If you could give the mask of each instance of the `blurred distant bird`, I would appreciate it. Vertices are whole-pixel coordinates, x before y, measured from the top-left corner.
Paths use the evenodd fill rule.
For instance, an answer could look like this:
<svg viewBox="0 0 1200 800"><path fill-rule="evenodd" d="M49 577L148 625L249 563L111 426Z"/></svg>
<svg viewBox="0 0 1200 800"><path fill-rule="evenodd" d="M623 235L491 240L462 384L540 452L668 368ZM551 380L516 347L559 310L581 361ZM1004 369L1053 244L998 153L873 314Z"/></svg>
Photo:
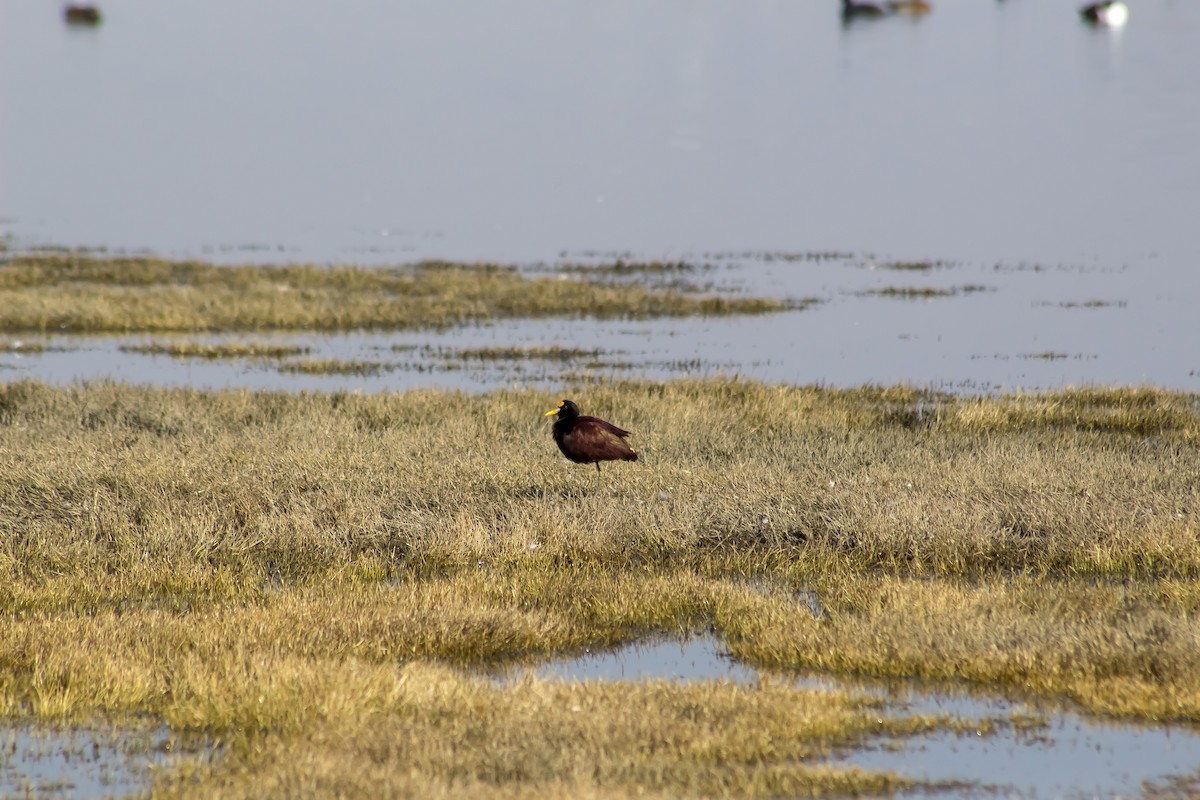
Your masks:
<svg viewBox="0 0 1200 800"><path fill-rule="evenodd" d="M887 13L883 7L875 3L864 0L842 0L842 16L844 20L859 18L869 18L885 16Z"/></svg>
<svg viewBox="0 0 1200 800"><path fill-rule="evenodd" d="M1128 21L1129 11L1125 3L1118 0L1106 0L1102 2L1094 3L1081 8L1079 12L1083 19L1089 23L1111 27L1121 27Z"/></svg>
<svg viewBox="0 0 1200 800"><path fill-rule="evenodd" d="M581 416L575 402L563 399L555 409L546 412L544 416L557 416L551 434L564 457L575 463L595 463L599 474L601 461L612 460L636 461L639 455L624 441L631 433L603 420L589 416Z"/></svg>
<svg viewBox="0 0 1200 800"><path fill-rule="evenodd" d="M905 14L917 16L929 13L932 9L931 4L925 0L890 0L886 3L887 9L894 13Z"/></svg>
<svg viewBox="0 0 1200 800"><path fill-rule="evenodd" d="M74 3L67 5L64 9L64 16L66 23L74 25L96 25L100 23L102 19L99 8L95 5Z"/></svg>

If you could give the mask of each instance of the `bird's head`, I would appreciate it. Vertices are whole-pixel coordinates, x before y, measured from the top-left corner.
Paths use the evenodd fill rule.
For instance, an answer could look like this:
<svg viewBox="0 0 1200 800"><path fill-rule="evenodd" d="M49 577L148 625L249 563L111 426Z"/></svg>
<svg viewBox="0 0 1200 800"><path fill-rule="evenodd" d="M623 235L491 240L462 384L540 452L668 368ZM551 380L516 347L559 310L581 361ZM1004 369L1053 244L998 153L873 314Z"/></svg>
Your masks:
<svg viewBox="0 0 1200 800"><path fill-rule="evenodd" d="M577 406L573 401L564 399L560 401L557 407L545 412L544 416L557 416L561 419L571 419L579 416L579 410Z"/></svg>

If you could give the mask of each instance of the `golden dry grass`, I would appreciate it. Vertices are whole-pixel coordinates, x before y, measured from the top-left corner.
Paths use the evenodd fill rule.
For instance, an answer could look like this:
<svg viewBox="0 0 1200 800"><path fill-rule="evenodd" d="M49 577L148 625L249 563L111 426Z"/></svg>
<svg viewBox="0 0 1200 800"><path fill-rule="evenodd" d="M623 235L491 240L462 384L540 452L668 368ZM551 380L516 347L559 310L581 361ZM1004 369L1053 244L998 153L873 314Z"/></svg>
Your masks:
<svg viewBox="0 0 1200 800"><path fill-rule="evenodd" d="M1100 714L1200 722L1200 507L1197 397L1146 389L1090 389L997 398L952 398L902 387L831 390L713 381L579 386L569 393L585 410L629 427L643 460L595 472L560 460L540 412L559 398L506 390L479 397L441 391L367 396L147 389L101 384L56 389L29 382L0 385L0 615L0 711L16 719L148 718L222 742L227 754L213 767L185 762L158 785L163 793L230 795L526 796L733 795L753 797L892 791L898 779L816 767L805 757L880 729L870 708L838 695L812 695L783 683L761 686L566 686L534 680L499 687L461 670L628 641L650 632L713 629L740 658L776 669L960 680L1069 698ZM883 731L920 730L937 720L885 720Z"/></svg>
<svg viewBox="0 0 1200 800"><path fill-rule="evenodd" d="M98 258L80 253L14 255L0 271L0 330L50 332L303 330L390 329L447 326L504 317L587 316L609 318L763 313L788 309L794 304L767 298L727 297L666 289L661 290L582 279L526 278L509 267L431 262L391 269L301 266L255 266L225 267L199 262L180 262L146 258Z"/></svg>

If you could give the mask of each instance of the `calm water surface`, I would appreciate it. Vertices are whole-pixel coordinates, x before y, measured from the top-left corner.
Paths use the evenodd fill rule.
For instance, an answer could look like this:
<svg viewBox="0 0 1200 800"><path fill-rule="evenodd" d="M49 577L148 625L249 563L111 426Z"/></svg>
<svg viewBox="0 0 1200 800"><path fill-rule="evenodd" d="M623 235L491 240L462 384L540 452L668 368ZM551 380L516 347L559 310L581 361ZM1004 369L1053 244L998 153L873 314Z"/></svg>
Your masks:
<svg viewBox="0 0 1200 800"><path fill-rule="evenodd" d="M67 29L51 3L0 2L1 216L19 241L150 249L167 255L232 250L231 258L382 261L429 256L526 261L584 249L619 249L649 256L711 250L863 250L907 257L1124 263L1193 287L1199 244L1191 220L1200 191L1200 47L1200 6L1189 0L1133 0L1130 24L1116 33L1082 25L1073 0L943 0L928 17L841 26L835 0L509 0L484 6L446 0L320 2L204 0L107 0L99 29Z"/></svg>
<svg viewBox="0 0 1200 800"><path fill-rule="evenodd" d="M825 300L816 310L753 320L668 326L677 336L624 359L639 375L665 375L655 364L701 358L699 369L805 383L903 382L971 387L1042 388L1081 383L1148 383L1199 390L1200 237L1191 218L1200 202L1200 4L1189 0L1134 0L1127 28L1112 32L1082 24L1074 0L942 0L928 17L841 24L835 0L561 0L514 0L482 6L448 0L352 0L346 3L110 0L98 29L68 29L53 5L0 0L0 229L17 248L42 244L92 246L230 261L405 262L433 256L544 265L597 253L704 261L719 255L728 277L743 288ZM491 329L504 344L614 345L621 327L588 323ZM489 377L389 372L388 385L486 386L521 377L511 369ZM863 294L863 289L916 286L983 290L920 302ZM953 266L918 277L870 270L873 263L936 259ZM56 370L5 358L0 380L23 374L58 381ZM765 253L847 253L843 262L776 262ZM157 366L101 363L76 375L158 373ZM258 372L233 366L214 385L256 385Z"/></svg>
<svg viewBox="0 0 1200 800"><path fill-rule="evenodd" d="M172 761L181 758L208 760L218 755L212 746L184 748L165 731L133 731L114 729L0 726L0 797L33 800L88 800L146 796L156 771L170 766Z"/></svg>

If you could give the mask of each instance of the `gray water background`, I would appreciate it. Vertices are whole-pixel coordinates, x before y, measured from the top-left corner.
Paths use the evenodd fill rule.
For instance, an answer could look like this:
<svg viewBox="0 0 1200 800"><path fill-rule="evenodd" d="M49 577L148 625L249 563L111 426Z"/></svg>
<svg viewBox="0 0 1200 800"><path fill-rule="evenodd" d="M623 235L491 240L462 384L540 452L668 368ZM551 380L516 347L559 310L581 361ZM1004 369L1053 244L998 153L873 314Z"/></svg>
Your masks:
<svg viewBox="0 0 1200 800"><path fill-rule="evenodd" d="M1137 0L1124 30L1083 25L1072 0L943 0L929 16L842 23L835 0L515 0L482 6L449 0L352 0L348 3L111 0L97 29L67 28L54 4L1 0L0 10L0 229L14 250L48 244L237 262L404 263L426 258L500 261L541 274L568 260L683 259L709 267L702 277L717 288L823 301L808 310L754 318L616 323L585 320L499 323L417 337L441 347L560 345L611 350L616 366L593 375L645 377L722 373L790 383L909 383L970 391L1056 388L1082 384L1148 384L1199 391L1200 190L1200 2ZM28 376L57 382L106 376L142 382L364 390L429 386L481 389L514 383L561 384L558 364L530 377L529 364L418 370L393 365L367 378L288 376L258 364L199 365L120 355L113 342L68 340L77 357L0 355L0 381ZM315 340L313 357L368 358L377 341L355 335ZM935 288L955 294L921 301L874 293L891 288ZM920 273L889 271L887 264L928 259L940 266ZM829 260L776 258L817 253L841 254Z"/></svg>

